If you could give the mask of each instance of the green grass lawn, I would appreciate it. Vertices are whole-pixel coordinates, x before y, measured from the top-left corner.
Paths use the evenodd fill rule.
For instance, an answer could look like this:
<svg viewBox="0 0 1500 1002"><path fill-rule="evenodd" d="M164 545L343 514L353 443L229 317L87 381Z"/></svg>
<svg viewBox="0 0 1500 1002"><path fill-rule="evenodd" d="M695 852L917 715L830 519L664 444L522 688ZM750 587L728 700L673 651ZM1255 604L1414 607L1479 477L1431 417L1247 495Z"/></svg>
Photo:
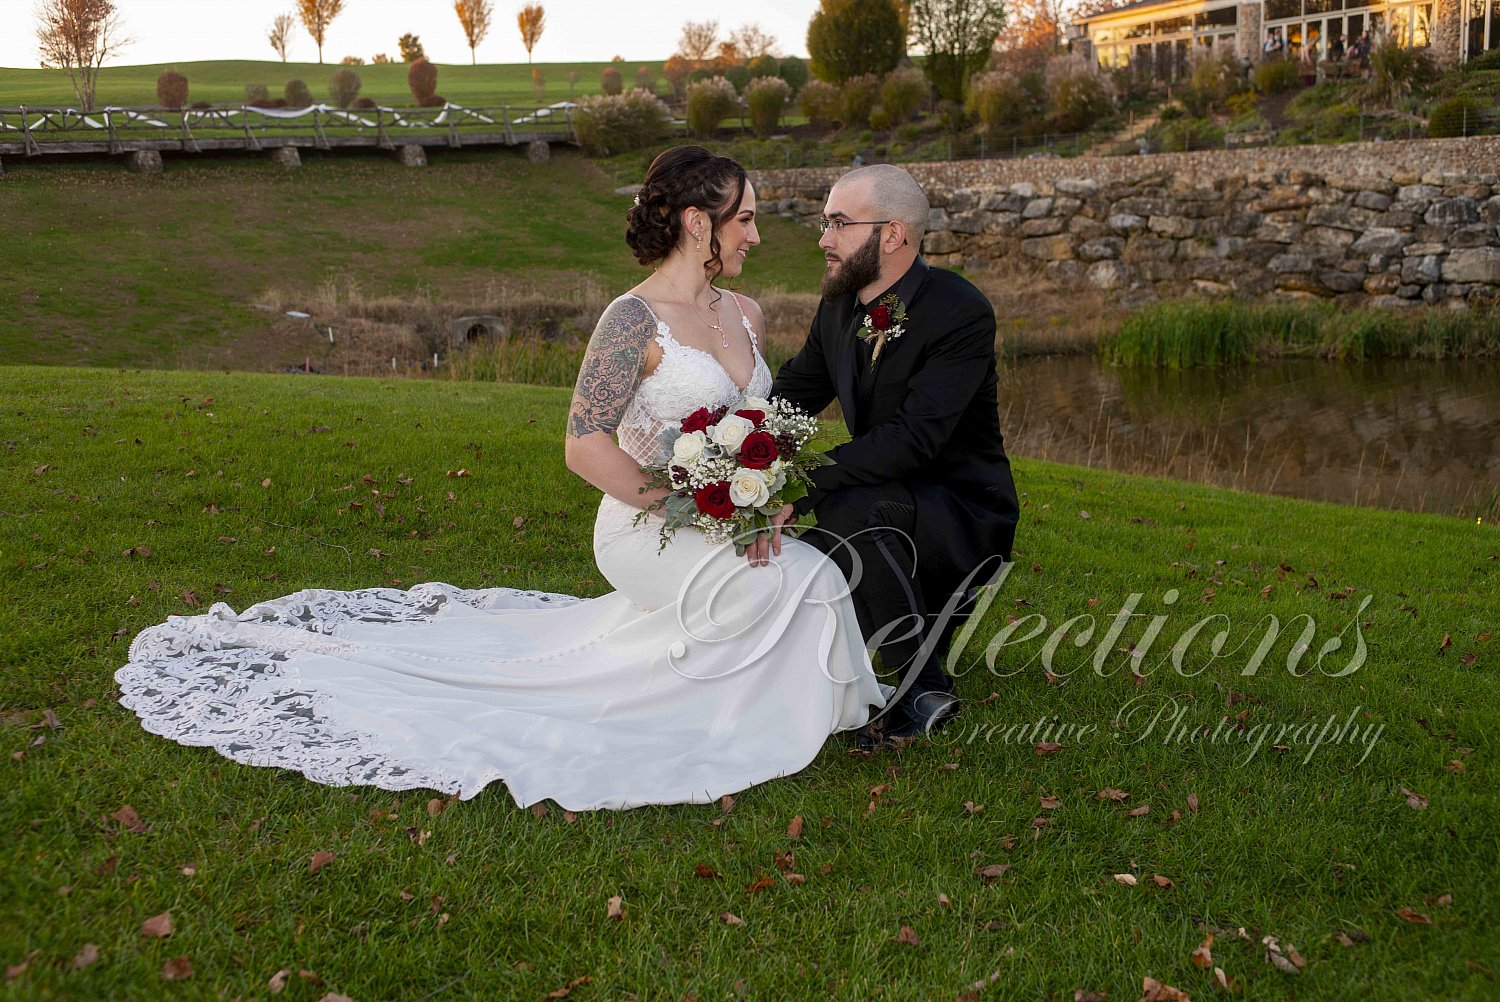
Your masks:
<svg viewBox="0 0 1500 1002"><path fill-rule="evenodd" d="M237 608L300 589L430 581L601 594L589 544L596 494L563 468L560 446L567 390L474 383L13 367L0 369L3 486L0 497L0 677L5 762L1 939L11 998L266 997L277 971L292 972L284 998L541 998L584 977L568 998L952 998L984 979L976 997L1072 999L1075 988L1134 1000L1145 976L1209 997L1211 977L1190 956L1212 930L1212 959L1249 999L1494 998L1500 798L1490 767L1497 713L1500 539L1489 524L1274 499L1028 461L1016 463L1024 507L1015 566L968 648L958 687L968 709L940 741L861 758L836 737L804 773L742 792L728 813L709 805L566 816L518 811L500 786L430 817L427 794L317 787L290 773L247 767L146 734L114 700L112 674L140 628L223 601ZM1063 640L1044 675L1042 637L998 648L993 674L981 654L1009 617L1046 616L1048 631L1085 614L1101 619L1090 646ZM1172 699L1195 728L1228 719L1234 742L1169 742L1126 707ZM1086 664L1094 643L1133 592L1138 615L1166 617L1150 646L1140 617L1106 647L1105 675ZM1038 755L1032 725L1052 719L1095 732ZM1355 722L1364 736L1311 750L1303 726ZM1285 631L1256 676L1240 675L1273 613ZM1265 959L1267 934L1306 961L1300 974L1284 973ZM1168 651L1207 615L1210 619L1177 673ZM1310 620L1303 678L1287 673L1287 654ZM165 940L142 936L141 923L170 910L175 931ZM150 830L133 834L108 816L129 804ZM1147 653L1135 682L1120 651L1132 642ZM164 984L163 965L183 957L192 979ZM1355 658L1356 624L1368 652L1356 672L1333 678ZM791 853L800 885L778 876L779 853ZM1208 643L1224 627L1230 648L1212 660ZM989 883L975 871L1002 863L1011 867ZM310 874L313 852L337 857ZM625 918L605 917L618 894Z"/></svg>
<svg viewBox="0 0 1500 1002"><path fill-rule="evenodd" d="M328 100L328 81L341 66L330 52L328 63L286 63L258 60L225 60L137 65L105 66L100 72L95 105L152 106L157 104L156 81L163 72L173 68L189 79L189 101L238 102L244 100L246 83L266 84L272 97L280 96L287 80L302 79L319 102ZM438 93L455 103L473 106L536 104L530 66L523 64L438 64ZM73 105L77 101L67 76L62 70L0 68L0 106ZM547 104L601 92L601 74L611 63L537 63L545 79L542 101ZM407 82L407 64L353 66L362 79L361 94L378 101L406 105L413 101ZM667 92L660 61L618 64L627 86L633 84L638 65L647 65L657 73L659 91ZM568 83L571 71L579 74L576 85Z"/></svg>
<svg viewBox="0 0 1500 1002"><path fill-rule="evenodd" d="M114 366L263 368L278 346L265 340L272 318L252 305L268 288L306 294L331 277L351 278L367 296L428 294L437 301L477 300L493 279L523 280L535 290L572 289L582 277L595 279L614 295L645 277L622 240L629 199L614 192L621 182L578 153L559 150L549 164L530 164L518 150L440 151L425 169L404 168L380 154L305 155L303 168L285 172L263 156L226 159L170 158L162 177L135 176L111 161L33 164L11 157L0 185L0 213L9 235L0 247L0 362ZM753 296L773 287L813 291L823 271L815 233L787 220L769 216L760 221L762 238L739 286Z"/></svg>

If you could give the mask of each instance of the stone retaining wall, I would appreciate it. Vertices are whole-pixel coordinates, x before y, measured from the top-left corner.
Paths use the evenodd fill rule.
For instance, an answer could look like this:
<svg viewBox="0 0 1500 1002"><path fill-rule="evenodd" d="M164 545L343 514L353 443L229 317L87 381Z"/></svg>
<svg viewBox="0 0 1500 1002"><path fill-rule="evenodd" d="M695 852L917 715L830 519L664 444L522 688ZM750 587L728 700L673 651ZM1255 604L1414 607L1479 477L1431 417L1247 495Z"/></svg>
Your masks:
<svg viewBox="0 0 1500 1002"><path fill-rule="evenodd" d="M1062 160L970 162L910 165L934 207L922 250L934 264L978 268L1016 254L1034 261L1059 280L1088 282L1134 301L1186 293L1329 298L1382 305L1500 302L1500 149L1500 136L1471 139ZM786 214L810 224L820 213L829 188L843 168L761 172L753 176L762 212Z"/></svg>

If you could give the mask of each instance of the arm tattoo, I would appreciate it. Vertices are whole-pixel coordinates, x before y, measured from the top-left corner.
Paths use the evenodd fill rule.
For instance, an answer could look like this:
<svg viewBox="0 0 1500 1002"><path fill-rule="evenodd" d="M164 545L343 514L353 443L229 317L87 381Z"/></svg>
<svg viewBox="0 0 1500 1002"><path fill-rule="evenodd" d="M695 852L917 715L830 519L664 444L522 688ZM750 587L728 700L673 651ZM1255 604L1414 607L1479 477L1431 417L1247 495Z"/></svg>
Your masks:
<svg viewBox="0 0 1500 1002"><path fill-rule="evenodd" d="M612 433L616 429L633 394L641 379L646 347L656 330L655 319L645 305L634 297L626 296L613 303L601 317L587 347L575 387L567 431L568 437L580 437L598 431Z"/></svg>

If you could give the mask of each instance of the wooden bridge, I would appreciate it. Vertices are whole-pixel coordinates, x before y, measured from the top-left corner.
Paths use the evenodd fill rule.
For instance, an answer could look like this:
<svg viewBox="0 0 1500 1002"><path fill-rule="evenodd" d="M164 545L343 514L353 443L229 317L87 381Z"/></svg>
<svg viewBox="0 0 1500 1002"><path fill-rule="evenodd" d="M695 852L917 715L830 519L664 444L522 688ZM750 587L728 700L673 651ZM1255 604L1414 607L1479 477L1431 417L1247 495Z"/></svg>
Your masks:
<svg viewBox="0 0 1500 1002"><path fill-rule="evenodd" d="M536 142L578 144L572 120L574 105L567 102L549 106L527 107L500 106L471 108L448 104L440 108L337 108L320 104L301 109L260 108L246 104L169 110L149 107L108 107L91 113L63 107L0 107L0 155L25 156L94 153L126 153L149 150L194 153L215 150L261 151L287 146L330 150L355 147L392 150L405 146L441 146L450 148L525 145Z"/></svg>

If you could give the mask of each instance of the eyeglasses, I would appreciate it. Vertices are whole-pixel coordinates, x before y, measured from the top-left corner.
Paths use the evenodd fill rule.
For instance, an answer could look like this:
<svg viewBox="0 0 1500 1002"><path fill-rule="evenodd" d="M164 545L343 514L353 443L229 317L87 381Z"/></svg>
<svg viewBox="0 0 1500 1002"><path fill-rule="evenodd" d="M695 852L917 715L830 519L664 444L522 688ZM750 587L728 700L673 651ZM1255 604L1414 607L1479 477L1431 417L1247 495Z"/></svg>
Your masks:
<svg viewBox="0 0 1500 1002"><path fill-rule="evenodd" d="M826 234L830 228L839 234L846 226L861 225L884 225L892 222L895 220L867 221L855 221L840 219L830 219L826 217L820 217L817 224L820 234Z"/></svg>

